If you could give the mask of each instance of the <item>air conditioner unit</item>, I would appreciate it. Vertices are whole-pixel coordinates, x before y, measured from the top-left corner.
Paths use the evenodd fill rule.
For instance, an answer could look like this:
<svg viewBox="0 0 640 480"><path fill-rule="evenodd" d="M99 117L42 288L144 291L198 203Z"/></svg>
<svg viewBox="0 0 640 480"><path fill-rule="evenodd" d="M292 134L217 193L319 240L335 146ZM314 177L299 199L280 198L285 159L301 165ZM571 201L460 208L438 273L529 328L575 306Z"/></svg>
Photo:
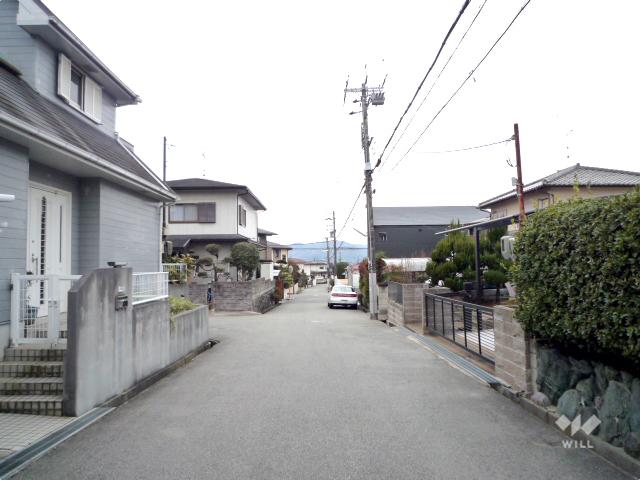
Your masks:
<svg viewBox="0 0 640 480"><path fill-rule="evenodd" d="M515 241L515 237L511 235L506 235L501 237L501 253L504 258L508 260L515 260L515 256L514 253L513 248Z"/></svg>

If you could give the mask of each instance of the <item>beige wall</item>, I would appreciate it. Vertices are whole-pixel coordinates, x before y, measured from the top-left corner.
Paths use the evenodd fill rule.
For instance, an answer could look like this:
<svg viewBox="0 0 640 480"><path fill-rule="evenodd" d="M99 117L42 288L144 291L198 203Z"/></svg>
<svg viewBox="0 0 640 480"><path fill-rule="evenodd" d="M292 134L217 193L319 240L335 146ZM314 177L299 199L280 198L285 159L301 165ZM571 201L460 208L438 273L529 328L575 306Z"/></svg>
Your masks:
<svg viewBox="0 0 640 480"><path fill-rule="evenodd" d="M525 211L537 210L539 208L539 201L543 199L554 199L549 203L555 203L572 198L575 194L573 187L549 187L525 193ZM594 198L617 195L623 194L633 189L633 187L581 187L577 195L582 198ZM496 203L489 206L492 218L499 218L507 216L515 215L519 213L519 203L517 198L513 197Z"/></svg>
<svg viewBox="0 0 640 480"><path fill-rule="evenodd" d="M258 213L245 199L232 192L180 191L177 204L186 203L216 202L216 223L168 223L165 234L170 235L226 234L239 234L251 239L257 241ZM238 225L238 205L242 205L247 210L247 223L246 227Z"/></svg>

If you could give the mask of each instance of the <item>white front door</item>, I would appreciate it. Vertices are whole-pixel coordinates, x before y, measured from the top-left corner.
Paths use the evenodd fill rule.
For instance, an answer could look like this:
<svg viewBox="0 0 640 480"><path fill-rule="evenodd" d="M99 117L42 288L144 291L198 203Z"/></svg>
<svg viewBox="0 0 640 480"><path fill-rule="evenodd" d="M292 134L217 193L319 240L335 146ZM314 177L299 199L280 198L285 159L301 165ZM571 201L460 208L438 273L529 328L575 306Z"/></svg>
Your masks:
<svg viewBox="0 0 640 480"><path fill-rule="evenodd" d="M29 203L27 259L27 271L35 275L46 275L50 274L69 275L71 271L71 194L65 191L33 184L30 188ZM38 308L38 316L47 316L47 303L49 298L48 281L34 281L29 289L29 306ZM58 293L61 312L66 312L68 282L61 282L60 287L65 290Z"/></svg>

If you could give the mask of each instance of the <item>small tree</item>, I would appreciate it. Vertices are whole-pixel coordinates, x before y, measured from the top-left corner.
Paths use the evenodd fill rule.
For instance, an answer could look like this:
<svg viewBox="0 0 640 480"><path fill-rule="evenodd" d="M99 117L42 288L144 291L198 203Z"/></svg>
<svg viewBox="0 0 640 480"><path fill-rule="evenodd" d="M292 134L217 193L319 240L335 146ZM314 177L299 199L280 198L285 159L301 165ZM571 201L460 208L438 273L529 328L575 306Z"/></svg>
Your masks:
<svg viewBox="0 0 640 480"><path fill-rule="evenodd" d="M251 280L255 271L260 265L258 248L253 244L246 242L240 242L232 246L231 252L231 256L226 258L225 261L239 270L243 281Z"/></svg>
<svg viewBox="0 0 640 480"><path fill-rule="evenodd" d="M337 277L340 278L344 277L346 270L350 263L346 262L338 262L336 267L337 271Z"/></svg>
<svg viewBox="0 0 640 480"><path fill-rule="evenodd" d="M205 245L205 250L213 257L215 257L215 261L212 263L214 275L214 281L218 281L217 280L218 273L222 271L222 269L218 268L217 264L219 260L219 253L221 248L218 244L213 243Z"/></svg>

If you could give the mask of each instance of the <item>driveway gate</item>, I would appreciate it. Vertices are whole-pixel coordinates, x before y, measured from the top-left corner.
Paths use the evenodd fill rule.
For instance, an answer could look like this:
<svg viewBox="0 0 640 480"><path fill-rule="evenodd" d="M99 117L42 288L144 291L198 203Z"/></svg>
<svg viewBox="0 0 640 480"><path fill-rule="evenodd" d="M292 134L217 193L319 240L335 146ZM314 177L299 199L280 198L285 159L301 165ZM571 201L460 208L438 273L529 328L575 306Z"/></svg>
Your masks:
<svg viewBox="0 0 640 480"><path fill-rule="evenodd" d="M494 364L494 321L493 308L461 301L428 293L425 293L426 326L430 332L440 335L467 350L482 357Z"/></svg>

